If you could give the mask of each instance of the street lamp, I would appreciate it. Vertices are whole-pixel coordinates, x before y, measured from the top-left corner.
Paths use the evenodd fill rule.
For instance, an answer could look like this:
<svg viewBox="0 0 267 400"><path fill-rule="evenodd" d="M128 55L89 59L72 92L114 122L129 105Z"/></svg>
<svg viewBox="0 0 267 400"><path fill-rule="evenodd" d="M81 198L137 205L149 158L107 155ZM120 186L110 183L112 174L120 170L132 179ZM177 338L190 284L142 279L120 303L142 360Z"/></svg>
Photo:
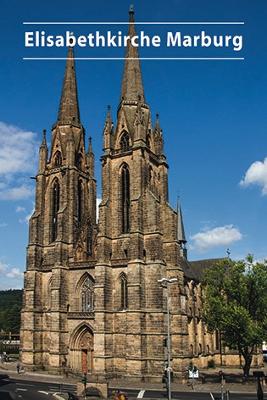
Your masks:
<svg viewBox="0 0 267 400"><path fill-rule="evenodd" d="M163 278L159 280L158 281L163 288L167 288L167 384L168 396L168 400L171 400L171 345L170 324L170 304L169 289L169 285L177 282L179 280L176 278Z"/></svg>

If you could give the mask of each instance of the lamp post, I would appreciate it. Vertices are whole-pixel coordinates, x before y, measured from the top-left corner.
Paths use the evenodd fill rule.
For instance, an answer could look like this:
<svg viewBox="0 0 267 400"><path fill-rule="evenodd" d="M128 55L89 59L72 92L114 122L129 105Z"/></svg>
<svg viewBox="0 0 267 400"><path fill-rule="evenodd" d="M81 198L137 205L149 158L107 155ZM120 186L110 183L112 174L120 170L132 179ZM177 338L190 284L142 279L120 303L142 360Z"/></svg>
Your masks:
<svg viewBox="0 0 267 400"><path fill-rule="evenodd" d="M179 280L176 278L163 278L159 280L158 281L163 288L167 288L167 382L168 400L171 400L171 342L170 321L170 304L169 289L169 285L177 282Z"/></svg>

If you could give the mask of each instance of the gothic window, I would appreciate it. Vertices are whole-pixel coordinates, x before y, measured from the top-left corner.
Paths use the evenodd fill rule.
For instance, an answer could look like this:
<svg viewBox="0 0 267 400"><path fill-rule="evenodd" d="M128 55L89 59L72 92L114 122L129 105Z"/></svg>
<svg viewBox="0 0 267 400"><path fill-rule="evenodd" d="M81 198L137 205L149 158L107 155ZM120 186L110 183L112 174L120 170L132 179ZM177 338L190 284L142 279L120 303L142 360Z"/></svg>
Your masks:
<svg viewBox="0 0 267 400"><path fill-rule="evenodd" d="M126 310L128 307L128 289L127 278L125 274L123 272L120 276L120 280L121 294L121 310Z"/></svg>
<svg viewBox="0 0 267 400"><path fill-rule="evenodd" d="M81 153L80 152L77 156L76 161L76 166L80 169L82 169L83 159L83 157Z"/></svg>
<svg viewBox="0 0 267 400"><path fill-rule="evenodd" d="M88 312L93 311L94 307L94 283L91 277L87 276L81 288L81 308L83 312Z"/></svg>
<svg viewBox="0 0 267 400"><path fill-rule="evenodd" d="M55 153L54 160L54 166L56 167L60 167L62 164L62 157L60 151L58 151Z"/></svg>
<svg viewBox="0 0 267 400"><path fill-rule="evenodd" d="M77 213L78 223L81 223L82 219L83 211L83 188L82 181L80 180L78 181L77 198Z"/></svg>
<svg viewBox="0 0 267 400"><path fill-rule="evenodd" d="M121 138L120 143L120 147L122 152L127 152L129 149L129 134L126 132L124 132Z"/></svg>
<svg viewBox="0 0 267 400"><path fill-rule="evenodd" d="M56 240L57 236L57 227L58 213L60 205L60 186L58 180L59 179L55 179L54 183L52 187L52 220L51 240L52 242Z"/></svg>
<svg viewBox="0 0 267 400"><path fill-rule="evenodd" d="M149 149L151 148L151 139L149 133L146 137L146 144Z"/></svg>
<svg viewBox="0 0 267 400"><path fill-rule="evenodd" d="M87 252L89 256L92 255L93 249L93 230L91 225L90 224L88 228L87 243Z"/></svg>
<svg viewBox="0 0 267 400"><path fill-rule="evenodd" d="M130 229L130 179L129 170L127 165L122 166L121 177L121 194L122 192L121 200L122 204L121 205L121 209L122 229L122 233L128 233Z"/></svg>

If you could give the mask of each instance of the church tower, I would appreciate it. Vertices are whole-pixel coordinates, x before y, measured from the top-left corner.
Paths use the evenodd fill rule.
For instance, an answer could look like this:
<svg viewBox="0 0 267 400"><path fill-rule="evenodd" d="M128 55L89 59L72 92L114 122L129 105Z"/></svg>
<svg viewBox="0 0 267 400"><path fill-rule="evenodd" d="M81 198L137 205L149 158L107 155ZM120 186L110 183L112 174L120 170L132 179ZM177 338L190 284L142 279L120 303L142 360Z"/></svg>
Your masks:
<svg viewBox="0 0 267 400"><path fill-rule="evenodd" d="M181 211L175 212L168 203L168 166L163 147L163 135L158 114L153 126L150 108L145 99L140 63L137 48L132 46L129 40L125 61L120 101L115 125L113 125L110 108L108 110L103 135L102 176L102 201L99 208L99 228L97 246L97 261L95 269L95 294L94 373L108 377L127 376L152 379L163 375L165 355L164 341L167 333L166 310L166 290L161 287L158 281L163 278L177 278L177 283L169 288L171 308L172 352L174 369L178 375L189 361L185 359L187 352L187 321L184 288L184 277L182 265L186 260L185 241ZM134 11L130 8L129 17L129 37L135 36Z"/></svg>
<svg viewBox="0 0 267 400"><path fill-rule="evenodd" d="M96 184L94 176L94 157L91 140L86 152L85 139L85 131L80 119L74 58L72 48L69 48L57 120L52 129L50 151L48 148L45 130L39 153L39 168L36 177L36 187L35 210L29 222L29 242L27 250L27 266L25 274L24 297L21 334L22 362L29 367L59 370L67 365L72 366L71 351L75 352L75 344L71 344L70 334L81 324L89 326L92 318L93 302L89 289L85 291L84 286L94 286L93 267L95 263L96 217Z"/></svg>

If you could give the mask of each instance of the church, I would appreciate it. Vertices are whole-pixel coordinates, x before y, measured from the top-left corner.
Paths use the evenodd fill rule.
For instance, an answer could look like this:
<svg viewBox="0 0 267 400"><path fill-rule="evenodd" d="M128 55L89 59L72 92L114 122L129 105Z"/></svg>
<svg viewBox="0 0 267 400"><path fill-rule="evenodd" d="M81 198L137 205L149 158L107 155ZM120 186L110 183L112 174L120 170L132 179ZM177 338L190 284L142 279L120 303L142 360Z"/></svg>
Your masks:
<svg viewBox="0 0 267 400"><path fill-rule="evenodd" d="M239 364L239 356L233 352L226 356L218 333L210 334L207 330L201 316L202 305L201 272L212 264L214 260L191 262L187 260L186 240L181 208L173 209L168 202L168 165L164 150L163 134L158 117L152 122L151 110L145 99L138 49L129 42L126 53L117 120L113 122L110 109L108 109L103 131L103 151L101 159L102 177L102 199L100 204L98 222L96 216L96 185L92 139L86 144L84 127L80 118L73 48L69 47L57 120L52 128L51 145L48 150L45 130L39 152L39 164L36 179L35 210L29 221L29 237L24 287L21 335L21 360L27 369L42 369L56 373L70 371L110 379L123 376L139 380L161 381L166 359L167 311L167 293L169 298L172 369L175 377L182 377L191 362L200 367L206 367L211 360L218 364ZM135 36L134 11L129 12L129 37ZM176 280L167 290L158 283L163 278Z"/></svg>

